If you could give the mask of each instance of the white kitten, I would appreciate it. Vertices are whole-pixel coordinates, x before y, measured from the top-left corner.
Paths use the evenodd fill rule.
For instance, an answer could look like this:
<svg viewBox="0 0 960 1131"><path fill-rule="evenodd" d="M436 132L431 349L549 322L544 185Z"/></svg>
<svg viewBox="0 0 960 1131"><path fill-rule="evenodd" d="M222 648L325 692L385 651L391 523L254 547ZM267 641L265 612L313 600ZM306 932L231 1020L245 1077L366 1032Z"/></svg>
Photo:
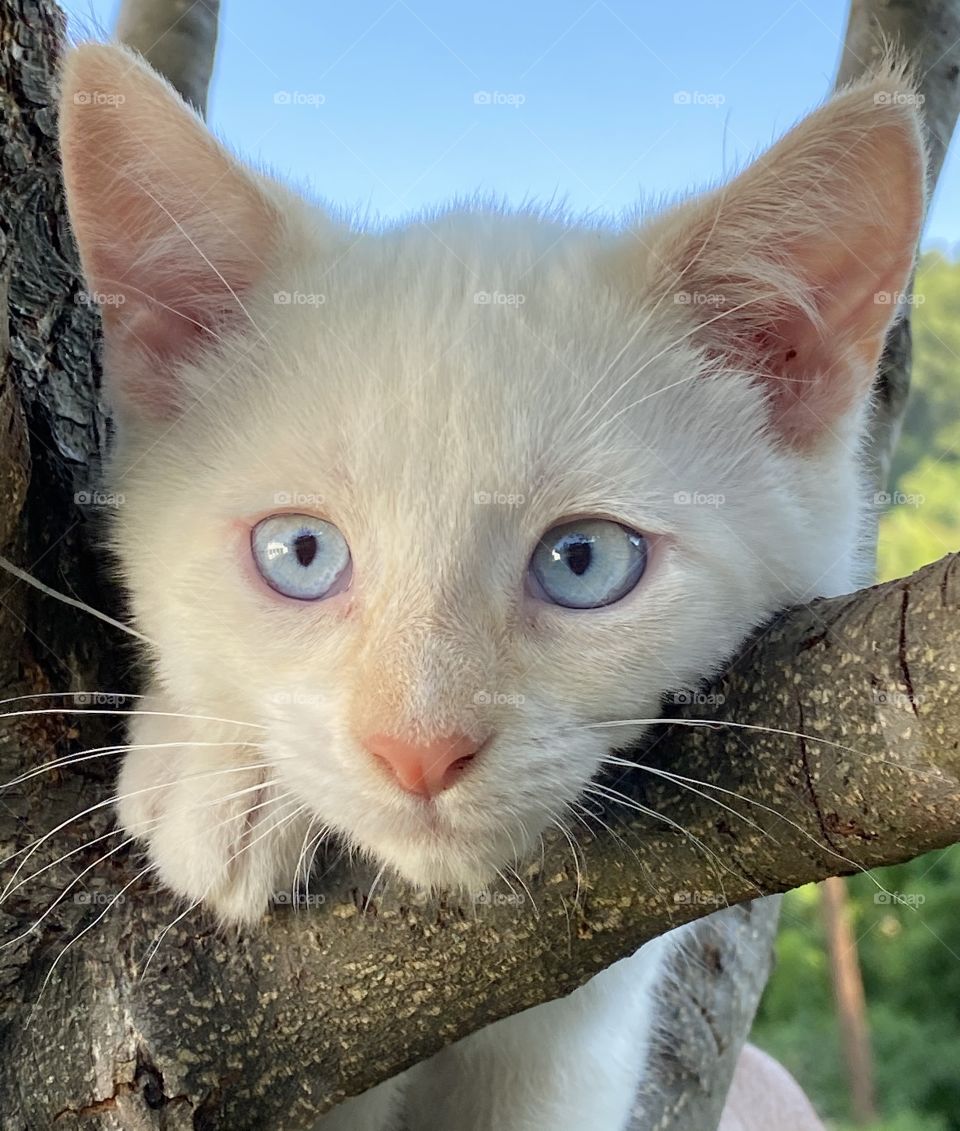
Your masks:
<svg viewBox="0 0 960 1131"><path fill-rule="evenodd" d="M891 73L831 100L727 186L646 221L607 230L538 212L460 207L376 231L360 231L235 162L157 76L121 49L90 45L72 52L65 66L61 129L67 198L89 288L103 303L106 384L119 424L108 484L125 495L113 536L138 627L155 642L146 712L130 728L133 744L184 744L129 752L120 779L120 822L144 841L157 872L169 888L232 922L259 918L275 890L289 887L306 831L326 826L415 884L476 890L567 814L622 733L582 725L656 714L662 695L713 672L752 628L782 606L851 587L861 510L857 460L868 394L887 327L910 271L923 204L921 143L904 82ZM610 1131L623 1127L643 1063L667 936L570 996L483 1031L406 1074L411 1128ZM386 1128L396 1113L394 1081L330 1114L324 1127Z"/></svg>

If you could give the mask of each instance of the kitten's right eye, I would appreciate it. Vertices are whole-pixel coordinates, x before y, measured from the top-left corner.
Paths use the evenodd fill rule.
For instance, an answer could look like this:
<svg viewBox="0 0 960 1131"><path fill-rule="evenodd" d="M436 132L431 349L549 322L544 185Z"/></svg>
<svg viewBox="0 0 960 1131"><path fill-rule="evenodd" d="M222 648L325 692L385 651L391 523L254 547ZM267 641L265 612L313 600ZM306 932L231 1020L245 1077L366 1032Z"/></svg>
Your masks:
<svg viewBox="0 0 960 1131"><path fill-rule="evenodd" d="M311 516L295 514L279 514L263 518L251 531L251 551L259 573L270 587L282 595L299 600L310 601L332 596L342 591L349 581L351 561L350 551L342 534L333 524Z"/></svg>
<svg viewBox="0 0 960 1131"><path fill-rule="evenodd" d="M594 609L616 603L634 589L646 569L648 554L647 541L643 535L616 522L602 519L583 519L562 524L551 529L542 538L533 555L529 570L536 592L547 601L570 609Z"/></svg>

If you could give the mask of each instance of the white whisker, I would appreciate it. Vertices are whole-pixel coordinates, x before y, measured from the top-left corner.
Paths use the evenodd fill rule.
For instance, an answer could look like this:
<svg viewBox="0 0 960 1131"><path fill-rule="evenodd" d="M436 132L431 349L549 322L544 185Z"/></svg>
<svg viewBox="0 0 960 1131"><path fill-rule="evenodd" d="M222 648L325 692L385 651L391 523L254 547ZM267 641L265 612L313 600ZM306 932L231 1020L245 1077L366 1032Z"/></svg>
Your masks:
<svg viewBox="0 0 960 1131"><path fill-rule="evenodd" d="M78 882L79 884L85 875L124 848L134 843L136 837L130 836L85 867L59 894L44 910L36 920L25 930L15 937L0 944L0 950L13 945L30 935L52 912L62 901ZM38 875L45 869L41 869L34 875ZM82 848L87 848L90 844L85 844Z"/></svg>
<svg viewBox="0 0 960 1131"><path fill-rule="evenodd" d="M642 770L670 781L716 805L743 821L763 836L772 839L771 834L755 821L729 806L713 798L695 787L692 783L694 779L685 778L641 763L634 763L613 756L609 756L603 759L605 764L638 769ZM701 782L697 784L709 785L709 783ZM742 795L734 794L739 797Z"/></svg>
<svg viewBox="0 0 960 1131"><path fill-rule="evenodd" d="M240 747L260 748L256 742L230 741L213 742L185 740L159 743L135 744L120 744L81 751L46 762L1 785L0 791L17 786L53 770L58 770L112 754L153 749L193 747Z"/></svg>
<svg viewBox="0 0 960 1131"><path fill-rule="evenodd" d="M21 694L0 700L0 707L11 703L26 700L69 697L84 697L93 699L98 698L114 700L129 699L141 699L146 697L142 694L119 692L107 692L98 690L92 691L77 690L60 692L50 691Z"/></svg>
<svg viewBox="0 0 960 1131"><path fill-rule="evenodd" d="M529 888L515 865L510 865L509 870L515 877L523 889L533 908L535 916L539 918L540 914L538 905Z"/></svg>
<svg viewBox="0 0 960 1131"><path fill-rule="evenodd" d="M584 789L586 793L595 795L625 806L653 819L663 822L690 840L707 856L719 866L722 872L727 872L741 882L746 878L738 874L725 863L718 854L711 849L698 837L675 820L634 800L611 788L597 783L592 783ZM721 894L725 895L721 877L718 878ZM765 894L757 888L758 894Z"/></svg>
<svg viewBox="0 0 960 1131"><path fill-rule="evenodd" d="M128 890L138 882L152 870L153 865L148 865L134 876L114 897L92 923L87 926L64 946L52 964L44 979L32 1011L28 1025L32 1023L45 991L49 984L55 970L68 951L85 935L96 926L123 897Z"/></svg>
<svg viewBox="0 0 960 1131"><path fill-rule="evenodd" d="M230 725L266 730L264 725L227 718L205 715L176 712L147 710L136 710L57 707L59 708L44 708L0 713L0 720L31 716L56 714L75 715L101 715L127 717L141 716L146 717L160 717L213 722Z"/></svg>
<svg viewBox="0 0 960 1131"><path fill-rule="evenodd" d="M576 880L576 889L574 901L574 906L579 905L582 888L582 875L580 858L576 848L575 840L570 833L559 819L552 819L551 824L558 829L567 841L574 859Z"/></svg>
<svg viewBox="0 0 960 1131"><path fill-rule="evenodd" d="M676 286L697 263L703 254L713 234L722 212L722 204L716 211L709 229L700 248L674 277L669 286L663 288L656 301L649 310L644 318L633 331L601 374L579 402L572 416L576 419L596 390L611 374L629 349L650 323L667 297L674 294ZM660 259L648 247L652 258Z"/></svg>
<svg viewBox="0 0 960 1131"><path fill-rule="evenodd" d="M819 840L801 825L780 811L746 795L706 781L691 778L668 771L620 759L615 759L615 764L646 771L679 784L692 783L733 797L766 812L794 829L816 846L820 850L827 853L844 864L868 877L878 889L886 894L890 894L867 868L833 849L830 845ZM728 807L695 789L692 791L723 808ZM739 818L753 824L742 814L736 813ZM771 833L759 830L769 837Z"/></svg>
<svg viewBox="0 0 960 1131"><path fill-rule="evenodd" d="M640 857L636 850L628 844L622 835L606 822L602 818L599 814L593 812L579 801L569 803L571 814L579 819L586 829L594 836L593 832L585 818L588 817L593 820L621 845L623 849L631 854L638 863L640 863Z"/></svg>
<svg viewBox="0 0 960 1131"><path fill-rule="evenodd" d="M57 865L103 841L126 832L121 826L117 826L91 841L87 841L69 850L22 879L0 897L0 903L19 889ZM217 806L252 792L260 792L264 787L263 782L198 803L194 802L183 807L186 812L200 811ZM159 817L146 824L145 829L151 831L163 823L163 817ZM235 814L212 827L216 828L234 818ZM138 839L142 837L141 831L132 839Z"/></svg>
<svg viewBox="0 0 960 1131"><path fill-rule="evenodd" d="M757 296L739 304L687 329L684 333L647 359L620 384L607 398L578 428L581 434L595 422L600 415L628 385L642 375L646 369L675 348L713 323L730 316L755 303L766 301L771 296ZM606 419L601 427L605 430L614 421L631 409L637 407L645 401L660 393L697 379L701 375L693 373L667 386L650 390L647 394L621 409L613 417Z"/></svg>
<svg viewBox="0 0 960 1131"><path fill-rule="evenodd" d="M65 604L87 613L119 630L144 642L156 646L156 642L147 637L136 629L107 615L81 601L61 593L44 584L11 562L4 556L0 555L0 567L20 580L32 586L47 595Z"/></svg>
<svg viewBox="0 0 960 1131"><path fill-rule="evenodd" d="M264 334L254 320L234 289L215 265L193 239L183 226L163 203L142 183L137 183L137 188L147 196L168 218L176 227L180 233L203 260L231 296L261 341L266 341Z"/></svg>
<svg viewBox="0 0 960 1131"><path fill-rule="evenodd" d="M648 719L626 719L577 725L574 729L600 729L647 725L702 727L715 730L726 728L754 731L819 743L830 748L854 755L861 759L874 758L878 763L935 780L942 778L942 772L936 769L926 769L905 765L900 762L877 757L855 747L813 734L758 724L749 724L726 720L685 719L660 717Z"/></svg>
<svg viewBox="0 0 960 1131"><path fill-rule="evenodd" d="M5 865L23 853L26 853L4 890L0 895L0 904L8 896L11 885L17 877L29 858L51 837L81 818L103 809L125 799L171 788L187 780L197 780L216 776L220 774L236 773L274 767L272 762L259 763L219 768L215 771L204 771L186 775L180 778L120 795L114 795L98 802L64 821L38 839L8 855L0 864Z"/></svg>
<svg viewBox="0 0 960 1131"><path fill-rule="evenodd" d="M362 907L362 914L366 914L369 910L373 897L374 892L377 885L385 873L388 866L385 862L375 875L368 891Z"/></svg>

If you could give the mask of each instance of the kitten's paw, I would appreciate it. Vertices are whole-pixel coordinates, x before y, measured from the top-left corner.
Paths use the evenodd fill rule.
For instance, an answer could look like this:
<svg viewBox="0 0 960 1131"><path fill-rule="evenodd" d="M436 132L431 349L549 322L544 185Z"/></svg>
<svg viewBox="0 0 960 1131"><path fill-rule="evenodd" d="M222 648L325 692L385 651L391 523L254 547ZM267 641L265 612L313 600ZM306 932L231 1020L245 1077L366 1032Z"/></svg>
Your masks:
<svg viewBox="0 0 960 1131"><path fill-rule="evenodd" d="M143 714L134 717L130 730L130 750L126 753L118 785L117 812L124 831L147 845L149 859L163 884L191 902L202 902L225 923L253 922L265 912L276 890L290 885L307 822L300 805L275 784L272 772L256 742L257 730L213 722ZM143 700L142 712L170 710L158 696Z"/></svg>

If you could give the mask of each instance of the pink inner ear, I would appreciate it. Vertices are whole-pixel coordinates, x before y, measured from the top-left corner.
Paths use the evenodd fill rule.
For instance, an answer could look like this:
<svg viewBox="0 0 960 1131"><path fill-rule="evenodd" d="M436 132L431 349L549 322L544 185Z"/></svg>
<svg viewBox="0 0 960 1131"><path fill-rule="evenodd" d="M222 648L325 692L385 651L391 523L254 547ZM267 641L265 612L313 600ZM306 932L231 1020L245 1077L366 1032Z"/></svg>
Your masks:
<svg viewBox="0 0 960 1131"><path fill-rule="evenodd" d="M258 181L230 156L167 85L137 57L116 47L90 44L67 55L60 116L61 148L69 211L90 292L99 296L104 325L106 384L117 401L153 416L171 414L184 399L179 368L222 334L246 320L241 303L266 270L264 262L272 256L280 226L276 210ZM76 91L115 92L115 100L76 98Z"/></svg>
<svg viewBox="0 0 960 1131"><path fill-rule="evenodd" d="M860 361L861 373L851 372L849 366L858 364L840 335L836 341L825 341L807 319L802 316L787 321L777 335L759 330L752 338L753 356L765 359L761 366L762 377L766 385L772 425L790 446L803 447L852 410L868 389L873 377L873 363Z"/></svg>
<svg viewBox="0 0 960 1131"><path fill-rule="evenodd" d="M243 325L246 320L241 304L251 284L235 271L229 289L213 269L190 249L184 258L192 258L192 273L184 272L177 281L171 278L151 279L148 270L138 275L135 267L127 271L128 278L113 284L112 299L102 307L105 344L105 367L109 381L122 402L147 410L151 416L169 416L175 413L183 398L177 371L178 364L195 358L224 333Z"/></svg>
<svg viewBox="0 0 960 1131"><path fill-rule="evenodd" d="M218 217L206 218L208 231L201 236L211 253L202 256L190 239L163 215L153 214L154 232L144 231L137 260L137 244L122 245L92 258L108 278L112 274L116 281L111 284L115 302L103 305L106 374L121 401L146 410L152 416L168 417L176 413L184 398L177 372L178 364L195 359L225 333L243 326L247 320L242 304L254 282L253 262L239 262L236 252L237 242L217 229L221 227ZM230 250L223 249L217 262L218 247L230 243ZM163 247L161 256L153 249Z"/></svg>
<svg viewBox="0 0 960 1131"><path fill-rule="evenodd" d="M785 252L777 269L787 266L789 286L770 303L752 302L753 295L771 294L770 285L762 277L752 279L746 274L700 284L706 293L735 293L744 313L706 322L703 333L708 352L720 362L742 369L763 383L769 401L771 424L786 443L796 448L811 447L868 397L875 376L887 329L897 309L896 295L908 284L920 212L900 218L899 227L885 234L890 244L881 243L874 227L850 218L847 230L811 233L811 246Z"/></svg>
<svg viewBox="0 0 960 1131"><path fill-rule="evenodd" d="M104 366L110 380L114 382L122 399L144 410L153 418L171 418L181 408L182 393L173 373L178 362L199 353L211 336L210 332L191 318L189 309L178 313L163 309L154 303L151 310L143 309L145 302L139 311L119 312L104 317L105 335Z"/></svg>

